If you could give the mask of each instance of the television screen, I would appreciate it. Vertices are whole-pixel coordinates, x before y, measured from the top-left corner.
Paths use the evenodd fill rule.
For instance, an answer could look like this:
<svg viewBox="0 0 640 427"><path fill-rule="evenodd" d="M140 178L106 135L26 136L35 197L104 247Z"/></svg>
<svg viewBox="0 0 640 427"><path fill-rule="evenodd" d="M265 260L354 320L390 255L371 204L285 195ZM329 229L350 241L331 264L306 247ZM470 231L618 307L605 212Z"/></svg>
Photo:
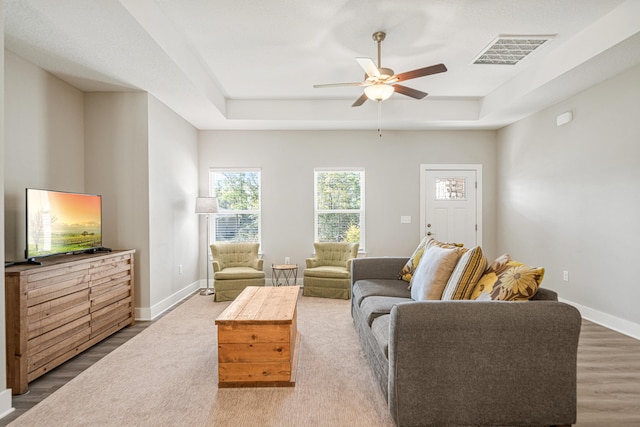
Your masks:
<svg viewBox="0 0 640 427"><path fill-rule="evenodd" d="M26 259L62 253L82 252L102 247L101 204L101 196L66 192L34 189L26 189L26 209L27 221L26 228L27 238Z"/></svg>

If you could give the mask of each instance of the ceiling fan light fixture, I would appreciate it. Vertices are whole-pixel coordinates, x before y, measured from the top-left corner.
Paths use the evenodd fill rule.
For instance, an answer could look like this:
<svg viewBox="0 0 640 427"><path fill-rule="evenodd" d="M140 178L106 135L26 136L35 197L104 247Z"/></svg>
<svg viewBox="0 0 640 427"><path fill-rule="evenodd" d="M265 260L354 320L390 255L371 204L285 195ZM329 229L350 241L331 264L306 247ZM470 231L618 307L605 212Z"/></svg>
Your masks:
<svg viewBox="0 0 640 427"><path fill-rule="evenodd" d="M385 100L389 98L394 92L394 88L386 84L381 83L368 86L364 89L365 96L371 100L380 102Z"/></svg>

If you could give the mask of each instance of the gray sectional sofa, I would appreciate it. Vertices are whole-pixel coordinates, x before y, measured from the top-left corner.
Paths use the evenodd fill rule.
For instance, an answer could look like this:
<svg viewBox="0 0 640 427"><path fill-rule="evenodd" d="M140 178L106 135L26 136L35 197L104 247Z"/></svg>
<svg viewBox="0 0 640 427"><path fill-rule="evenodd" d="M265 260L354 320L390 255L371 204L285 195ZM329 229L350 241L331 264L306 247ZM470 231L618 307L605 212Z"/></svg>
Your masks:
<svg viewBox="0 0 640 427"><path fill-rule="evenodd" d="M398 426L468 426L493 425L505 426L570 425L576 422L576 359L581 320L579 312L571 306L557 301L557 293L541 287L531 301L519 302L459 300L455 301L413 301L406 282L398 279L399 272L409 258L356 258L352 264L352 317L367 359L387 401L391 415Z"/></svg>

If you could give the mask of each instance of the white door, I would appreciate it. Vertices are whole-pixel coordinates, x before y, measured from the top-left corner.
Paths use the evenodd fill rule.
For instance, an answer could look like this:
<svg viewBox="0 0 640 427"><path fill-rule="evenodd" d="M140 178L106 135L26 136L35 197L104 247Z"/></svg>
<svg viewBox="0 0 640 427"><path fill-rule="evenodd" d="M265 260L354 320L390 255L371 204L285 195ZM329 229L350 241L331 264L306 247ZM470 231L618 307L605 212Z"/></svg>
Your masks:
<svg viewBox="0 0 640 427"><path fill-rule="evenodd" d="M429 235L442 242L449 242L462 243L466 247L473 247L481 244L481 165L423 165L421 171L421 196L422 200L421 215L421 230L422 236Z"/></svg>

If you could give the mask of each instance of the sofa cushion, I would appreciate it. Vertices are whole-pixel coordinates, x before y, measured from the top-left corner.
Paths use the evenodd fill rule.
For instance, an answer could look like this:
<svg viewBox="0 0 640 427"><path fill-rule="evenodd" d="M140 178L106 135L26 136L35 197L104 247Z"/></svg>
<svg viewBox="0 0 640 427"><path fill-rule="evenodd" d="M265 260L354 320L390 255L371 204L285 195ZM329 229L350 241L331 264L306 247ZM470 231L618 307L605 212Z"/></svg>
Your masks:
<svg viewBox="0 0 640 427"><path fill-rule="evenodd" d="M411 298L417 301L430 300L440 300L445 287L460 257L464 251L463 248L456 247L452 248L445 248L434 245L426 250L416 270L413 275L411 283Z"/></svg>
<svg viewBox="0 0 640 427"><path fill-rule="evenodd" d="M383 296L398 297L410 299L411 295L410 291L408 290L404 281L392 279L378 279L368 280L364 279L358 281L353 285L352 296L355 306L359 307L363 299L370 296Z"/></svg>
<svg viewBox="0 0 640 427"><path fill-rule="evenodd" d="M442 295L442 300L454 300L469 299L478 281L483 274L487 264L486 259L480 247L476 246L463 254L458 262L449 279Z"/></svg>
<svg viewBox="0 0 640 427"><path fill-rule="evenodd" d="M393 306L399 303L410 302L412 299L406 298L380 296L369 296L363 300L360 306L360 311L364 320L366 321L367 325L371 326L373 320L380 316L390 313Z"/></svg>
<svg viewBox="0 0 640 427"><path fill-rule="evenodd" d="M389 342L390 334L390 330L389 326L391 317L388 313L387 315L382 315L374 319L374 320L371 326L372 333L377 343L379 348L387 359L389 358L388 351Z"/></svg>
<svg viewBox="0 0 640 427"><path fill-rule="evenodd" d="M329 278L344 279L349 279L350 275L348 270L344 267L328 265L310 268L306 268L303 272L304 276L315 277Z"/></svg>

